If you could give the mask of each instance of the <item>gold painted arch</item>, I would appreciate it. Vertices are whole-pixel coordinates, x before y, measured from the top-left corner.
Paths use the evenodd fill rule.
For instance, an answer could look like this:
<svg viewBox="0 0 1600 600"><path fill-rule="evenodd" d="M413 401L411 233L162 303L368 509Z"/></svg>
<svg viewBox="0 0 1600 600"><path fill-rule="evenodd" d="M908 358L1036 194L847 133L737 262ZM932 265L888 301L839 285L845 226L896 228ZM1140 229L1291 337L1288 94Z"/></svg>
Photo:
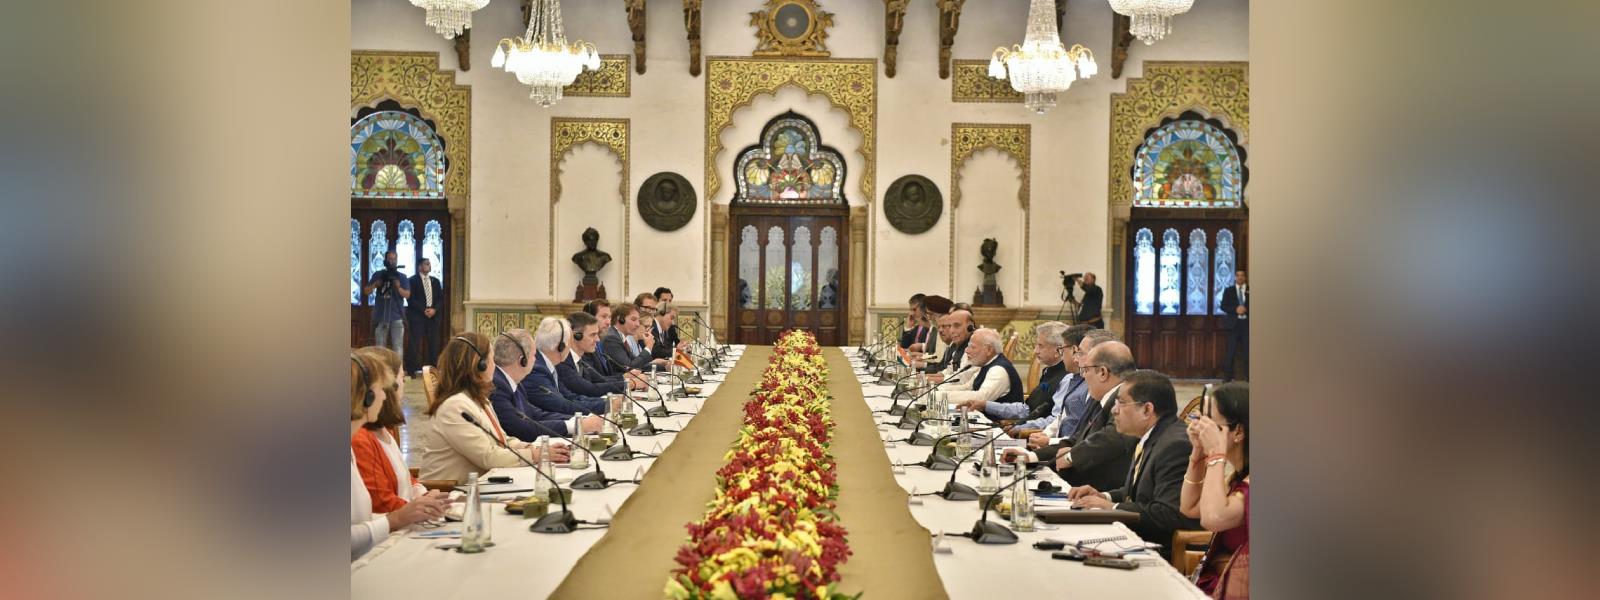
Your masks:
<svg viewBox="0 0 1600 600"><path fill-rule="evenodd" d="M455 83L455 71L444 71L439 69L439 54L434 52L354 51L351 55L351 108L374 105L383 99L392 99L407 107L416 109L439 126L435 129L445 140L449 166L445 179L445 192L454 208L470 199L471 149L471 87Z"/></svg>
<svg viewBox="0 0 1600 600"><path fill-rule="evenodd" d="M951 133L950 196L951 208L949 255L949 287L955 294L956 264L956 226L955 211L959 208L961 197L960 176L963 165L977 150L994 149L1010 156L1017 161L1020 168L1019 202L1024 212L1023 233L1023 303L1027 303L1030 280L1029 257L1031 247L1030 168L1031 158L1031 124L997 124L953 123Z"/></svg>
<svg viewBox="0 0 1600 600"><path fill-rule="evenodd" d="M560 181L562 157L576 146L587 143L596 143L609 149L618 159L621 165L619 195L624 205L624 248L622 264L624 290L629 289L629 269L631 249L631 204L629 195L630 185L630 118L581 118L551 117L551 132L549 225L550 289L552 294L560 294L555 286L557 258L556 247L556 211L562 192Z"/></svg>
<svg viewBox="0 0 1600 600"><path fill-rule="evenodd" d="M1108 201L1114 212L1125 215L1133 200L1133 188L1130 174L1135 153L1144 139L1145 132L1161 124L1163 118L1176 117L1188 110L1195 110L1221 121L1239 135L1240 145L1249 147L1249 91L1247 62L1151 62L1143 63L1143 77L1128 79L1126 92L1112 95Z"/></svg>

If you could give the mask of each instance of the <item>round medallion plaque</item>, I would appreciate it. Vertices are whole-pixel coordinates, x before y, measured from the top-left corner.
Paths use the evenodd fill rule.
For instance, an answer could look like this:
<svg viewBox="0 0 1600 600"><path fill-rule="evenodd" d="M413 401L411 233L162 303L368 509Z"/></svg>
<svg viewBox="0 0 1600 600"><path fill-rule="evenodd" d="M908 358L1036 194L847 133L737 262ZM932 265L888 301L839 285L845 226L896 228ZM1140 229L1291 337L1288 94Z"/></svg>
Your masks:
<svg viewBox="0 0 1600 600"><path fill-rule="evenodd" d="M661 172L648 177L640 188L636 200L637 208L642 219L652 228L667 232L682 228L691 220L696 210L697 200L694 189L684 177L674 172Z"/></svg>
<svg viewBox="0 0 1600 600"><path fill-rule="evenodd" d="M936 185L926 177L912 174L900 177L892 183L885 194L884 209L886 217L894 228L906 234L918 234L926 232L937 223L942 213L942 196Z"/></svg>

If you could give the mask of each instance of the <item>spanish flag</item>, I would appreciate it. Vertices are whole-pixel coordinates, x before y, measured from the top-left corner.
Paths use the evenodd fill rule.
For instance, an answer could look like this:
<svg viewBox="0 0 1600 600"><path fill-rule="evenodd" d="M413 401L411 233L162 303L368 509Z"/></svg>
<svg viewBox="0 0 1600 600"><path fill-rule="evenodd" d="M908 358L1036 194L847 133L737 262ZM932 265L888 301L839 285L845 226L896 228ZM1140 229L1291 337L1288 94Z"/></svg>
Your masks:
<svg viewBox="0 0 1600 600"><path fill-rule="evenodd" d="M692 359L682 351L675 351L674 363L685 369L694 369L694 365Z"/></svg>

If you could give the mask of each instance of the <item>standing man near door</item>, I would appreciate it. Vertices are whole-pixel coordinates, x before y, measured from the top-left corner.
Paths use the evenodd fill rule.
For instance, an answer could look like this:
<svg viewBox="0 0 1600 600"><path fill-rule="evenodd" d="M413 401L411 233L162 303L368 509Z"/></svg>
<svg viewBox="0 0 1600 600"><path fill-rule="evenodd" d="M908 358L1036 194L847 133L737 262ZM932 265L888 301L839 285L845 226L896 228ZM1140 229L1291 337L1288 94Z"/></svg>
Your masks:
<svg viewBox="0 0 1600 600"><path fill-rule="evenodd" d="M1226 381L1238 380L1248 380L1249 370L1249 313L1248 309L1249 295L1245 271L1241 270L1235 272L1235 285L1224 289L1220 304L1226 328L1231 329L1228 336L1227 367Z"/></svg>
<svg viewBox="0 0 1600 600"><path fill-rule="evenodd" d="M1086 272L1080 281L1080 285L1084 291L1084 295L1076 321L1079 324L1086 324L1099 329L1105 329L1104 319L1102 315L1103 291L1096 283L1096 274Z"/></svg>
<svg viewBox="0 0 1600 600"><path fill-rule="evenodd" d="M363 295L376 293L376 298L372 308L372 319L375 331L375 345L387 347L404 357L404 308L402 301L411 296L408 280L398 269L396 252L389 250L384 255L384 269L374 272L362 291Z"/></svg>
<svg viewBox="0 0 1600 600"><path fill-rule="evenodd" d="M440 342L442 317L440 309L444 305L443 283L431 274L431 261L427 258L420 258L418 264L419 274L412 276L408 282L410 289L414 290L407 300L406 320L407 348L412 351L406 353L406 373L418 373L423 366L430 366L434 364L440 350Z"/></svg>

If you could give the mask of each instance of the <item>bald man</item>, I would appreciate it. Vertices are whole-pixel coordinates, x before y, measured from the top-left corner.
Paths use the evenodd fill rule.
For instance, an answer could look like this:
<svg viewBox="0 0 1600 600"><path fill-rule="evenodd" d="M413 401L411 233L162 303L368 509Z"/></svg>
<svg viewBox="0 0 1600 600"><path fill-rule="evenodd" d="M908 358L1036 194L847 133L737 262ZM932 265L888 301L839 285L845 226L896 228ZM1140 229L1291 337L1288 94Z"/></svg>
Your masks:
<svg viewBox="0 0 1600 600"><path fill-rule="evenodd" d="M1123 378L1136 370L1131 350L1122 342L1113 340L1095 344L1080 363L1080 374L1087 382L1093 415L1084 420L1071 435L1033 450L1007 449L1007 454L1019 454L1024 461L1052 461L1062 478L1073 485L1091 485L1099 489L1114 489L1121 486L1128 474L1134 448L1139 439L1119 433L1113 420L1111 407L1118 399ZM1099 488L1107 484L1113 488Z"/></svg>

